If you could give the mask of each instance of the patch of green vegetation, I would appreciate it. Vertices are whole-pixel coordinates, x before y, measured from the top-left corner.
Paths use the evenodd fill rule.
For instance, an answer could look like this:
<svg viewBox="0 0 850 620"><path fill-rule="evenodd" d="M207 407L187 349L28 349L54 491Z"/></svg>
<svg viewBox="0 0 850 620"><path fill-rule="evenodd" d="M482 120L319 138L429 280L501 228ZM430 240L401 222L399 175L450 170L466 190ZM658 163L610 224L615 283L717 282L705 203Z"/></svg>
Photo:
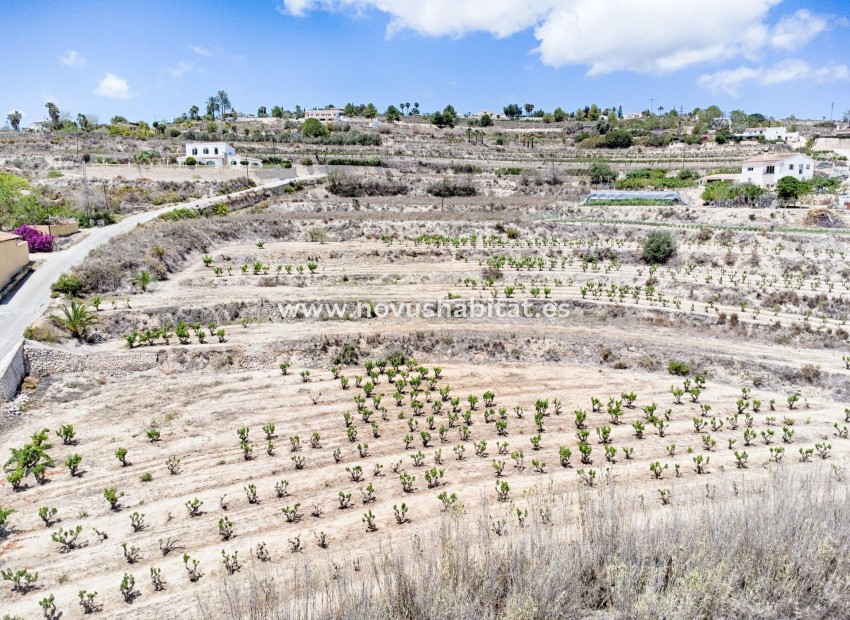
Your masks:
<svg viewBox="0 0 850 620"><path fill-rule="evenodd" d="M333 157L326 161L327 165L365 166L372 167L379 167L383 165L379 157L374 157L364 159L341 157Z"/></svg>
<svg viewBox="0 0 850 620"><path fill-rule="evenodd" d="M179 208L160 215L159 218L166 221L178 221L188 219L196 219L201 217L200 213L197 210L189 208Z"/></svg>

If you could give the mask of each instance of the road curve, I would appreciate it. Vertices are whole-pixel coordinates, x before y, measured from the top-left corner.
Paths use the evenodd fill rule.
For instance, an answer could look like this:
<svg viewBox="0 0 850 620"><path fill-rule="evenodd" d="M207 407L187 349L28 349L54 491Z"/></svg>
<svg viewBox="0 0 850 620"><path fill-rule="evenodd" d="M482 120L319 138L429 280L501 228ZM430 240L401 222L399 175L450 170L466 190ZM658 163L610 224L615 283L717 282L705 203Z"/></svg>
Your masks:
<svg viewBox="0 0 850 620"><path fill-rule="evenodd" d="M113 225L92 229L84 239L66 249L41 256L43 262L28 277L0 302L0 373L5 360L19 346L24 329L38 319L46 310L51 299L51 285L61 274L80 264L91 251L115 237L131 230L137 225L150 221L162 214L180 208L201 208L250 192L278 187L294 181L304 181L318 178L324 175L312 175L274 181L234 193L175 204L130 216Z"/></svg>

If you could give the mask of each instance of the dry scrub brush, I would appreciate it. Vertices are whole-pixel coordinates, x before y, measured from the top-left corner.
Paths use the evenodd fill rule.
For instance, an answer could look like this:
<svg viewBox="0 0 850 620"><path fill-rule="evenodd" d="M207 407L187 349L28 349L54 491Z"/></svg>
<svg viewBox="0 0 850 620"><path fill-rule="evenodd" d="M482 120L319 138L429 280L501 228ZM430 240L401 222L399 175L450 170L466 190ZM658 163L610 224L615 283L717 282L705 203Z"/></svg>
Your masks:
<svg viewBox="0 0 850 620"><path fill-rule="evenodd" d="M446 618L571 618L588 616L641 618L796 617L839 617L850 601L850 588L846 579L850 563L850 502L846 485L834 471L824 468L802 475L775 470L760 480L731 486L726 493L704 494L696 487L675 489L671 503L649 503L616 483L559 497L545 492L533 499L541 516L495 533L485 513L476 520L446 516L430 535L377 556L373 565L359 573L334 568L336 578L324 577L320 568L307 562L284 575L249 575L243 582L223 581L218 597L200 607L201 618Z"/></svg>

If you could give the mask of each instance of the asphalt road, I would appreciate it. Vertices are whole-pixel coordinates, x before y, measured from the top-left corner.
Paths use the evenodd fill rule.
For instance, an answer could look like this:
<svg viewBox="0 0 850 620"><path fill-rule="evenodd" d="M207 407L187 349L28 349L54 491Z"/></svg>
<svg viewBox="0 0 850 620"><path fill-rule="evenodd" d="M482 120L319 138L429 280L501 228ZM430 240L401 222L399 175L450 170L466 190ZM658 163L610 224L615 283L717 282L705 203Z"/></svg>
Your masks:
<svg viewBox="0 0 850 620"><path fill-rule="evenodd" d="M278 180L236 193L171 205L156 210L139 213L128 217L113 225L90 230L85 238L64 250L37 256L42 262L31 274L0 302L0 367L9 354L16 349L26 327L36 321L46 310L51 299L51 286L61 274L81 263L90 251L107 242L114 237L129 231L137 225L147 222L164 213L180 208L201 208L220 202L223 198L238 196L243 193L277 187L295 180L309 180L317 177L307 176L293 179Z"/></svg>

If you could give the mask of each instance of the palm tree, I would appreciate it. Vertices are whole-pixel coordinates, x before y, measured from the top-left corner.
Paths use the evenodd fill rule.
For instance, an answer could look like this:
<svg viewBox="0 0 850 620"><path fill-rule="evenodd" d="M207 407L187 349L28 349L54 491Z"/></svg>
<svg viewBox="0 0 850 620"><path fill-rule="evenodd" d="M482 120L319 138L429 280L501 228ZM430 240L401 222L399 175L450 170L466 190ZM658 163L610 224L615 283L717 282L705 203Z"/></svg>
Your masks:
<svg viewBox="0 0 850 620"><path fill-rule="evenodd" d="M534 104L529 103L525 103L523 107L524 107L527 117L531 114L534 109Z"/></svg>
<svg viewBox="0 0 850 620"><path fill-rule="evenodd" d="M70 306L66 305L61 308L62 316L52 314L51 318L54 322L70 332L72 336L82 341L91 327L100 321L96 315L84 304L71 300Z"/></svg>
<svg viewBox="0 0 850 620"><path fill-rule="evenodd" d="M228 94L224 90L220 90L217 94L217 98L219 102L221 111L223 116L227 111L227 110L232 108L229 98Z"/></svg>
<svg viewBox="0 0 850 620"><path fill-rule="evenodd" d="M22 118L22 112L15 110L7 115L7 118L11 126L14 131L19 131L20 122Z"/></svg>
<svg viewBox="0 0 850 620"><path fill-rule="evenodd" d="M77 122L81 130L87 132L91 130L91 124L88 118L84 114L80 113L77 116Z"/></svg>
<svg viewBox="0 0 850 620"><path fill-rule="evenodd" d="M200 117L198 115L199 113L199 107L195 105L192 105L189 109L189 119L192 120L196 120Z"/></svg>
<svg viewBox="0 0 850 620"><path fill-rule="evenodd" d="M206 109L207 113L212 117L212 120L215 120L215 115L217 111L221 108L220 102L216 96L212 96L207 99L206 105Z"/></svg>
<svg viewBox="0 0 850 620"><path fill-rule="evenodd" d="M132 280L133 284L139 287L142 292L146 292L149 285L152 281L153 277L149 270L143 270L133 275Z"/></svg>
<svg viewBox="0 0 850 620"><path fill-rule="evenodd" d="M46 102L45 106L47 110L54 128L59 128L59 119L60 113L58 108L55 103L51 102Z"/></svg>

